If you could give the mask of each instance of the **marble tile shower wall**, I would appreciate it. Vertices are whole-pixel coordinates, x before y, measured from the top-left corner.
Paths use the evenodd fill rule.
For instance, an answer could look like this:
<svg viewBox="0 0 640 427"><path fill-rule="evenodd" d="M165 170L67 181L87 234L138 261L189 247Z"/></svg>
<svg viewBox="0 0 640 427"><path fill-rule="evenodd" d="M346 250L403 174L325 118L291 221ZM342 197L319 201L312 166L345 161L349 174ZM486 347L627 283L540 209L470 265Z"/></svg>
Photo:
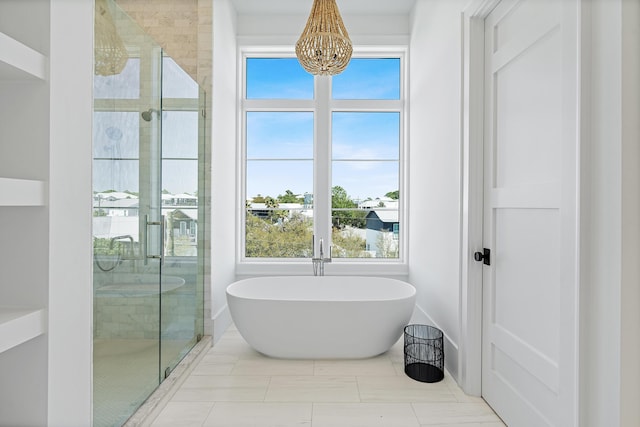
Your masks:
<svg viewBox="0 0 640 427"><path fill-rule="evenodd" d="M164 291L160 300L155 282L144 290L145 280L151 280L158 275L157 266L145 265L142 260L125 259L120 261L116 268L111 271L94 273L93 326L95 339L157 339L160 326L160 301L162 301L163 338L178 338L189 336L193 329L193 316L194 298L196 298L197 279L193 273L192 268L175 260L163 268L163 273L171 280L178 278L184 280L184 284L168 291ZM103 267L110 267L119 262L115 258L101 257L99 261ZM118 289L118 286L134 286L143 285L138 291L133 290ZM134 255L139 255L137 246L134 250Z"/></svg>
<svg viewBox="0 0 640 427"><path fill-rule="evenodd" d="M129 15L189 74L209 93L206 87L211 85L212 7L212 0L116 0L117 4Z"/></svg>
<svg viewBox="0 0 640 427"><path fill-rule="evenodd" d="M146 296L145 294L124 296L116 293L107 293L97 296L94 300L94 338L99 339L146 339L153 340L157 339L160 328L160 306L157 292ZM193 292L185 286L162 294L162 333L163 339L180 339L191 334L193 329Z"/></svg>
<svg viewBox="0 0 640 427"><path fill-rule="evenodd" d="M158 338L159 320L158 294L153 296L129 298L119 296L109 297L104 295L94 299L94 321L96 325L94 332L94 339L145 339L154 340Z"/></svg>
<svg viewBox="0 0 640 427"><path fill-rule="evenodd" d="M153 297L124 298L120 295L104 292L105 287L117 283L119 277L126 277L127 273L132 273L134 269L130 264L135 261L123 261L111 272L94 272L93 288L93 330L95 339L131 338L136 339L151 338L151 332L155 329L157 338L158 324L158 310L156 306L158 299L157 294ZM112 265L118 261L108 260L103 257L100 261L103 265ZM137 319L135 326L131 319ZM145 328L139 328L142 324ZM155 322L155 326L151 323Z"/></svg>

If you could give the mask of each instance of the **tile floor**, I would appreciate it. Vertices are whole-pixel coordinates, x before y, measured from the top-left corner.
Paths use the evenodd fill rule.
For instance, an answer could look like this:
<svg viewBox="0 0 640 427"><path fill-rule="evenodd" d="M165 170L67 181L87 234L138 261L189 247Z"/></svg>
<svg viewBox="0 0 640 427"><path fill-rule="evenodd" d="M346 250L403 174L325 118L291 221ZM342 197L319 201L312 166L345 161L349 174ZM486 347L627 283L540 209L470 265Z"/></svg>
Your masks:
<svg viewBox="0 0 640 427"><path fill-rule="evenodd" d="M231 327L215 346L211 348L153 423L153 427L182 427L199 426L222 427L301 427L417 427L432 426L496 427L505 425L482 399L465 395L447 373L443 381L431 384L414 381L404 374L402 338L389 352L374 358L362 360L282 360L265 357L251 349L235 328Z"/></svg>

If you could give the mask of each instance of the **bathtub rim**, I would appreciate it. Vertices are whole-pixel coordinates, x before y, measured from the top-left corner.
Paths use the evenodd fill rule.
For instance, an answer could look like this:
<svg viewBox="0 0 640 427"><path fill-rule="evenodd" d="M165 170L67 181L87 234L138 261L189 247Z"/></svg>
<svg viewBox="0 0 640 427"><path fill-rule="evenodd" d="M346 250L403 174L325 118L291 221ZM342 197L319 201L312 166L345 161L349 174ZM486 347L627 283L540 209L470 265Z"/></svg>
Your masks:
<svg viewBox="0 0 640 427"><path fill-rule="evenodd" d="M335 275L320 276L296 275L278 275L276 276L257 276L240 279L228 285L225 290L226 296L245 300L268 301L299 302L329 302L333 303L348 302L355 302L398 301L412 298L416 299L417 291L416 287L406 281L388 277L357 275L358 276ZM357 295L352 298L337 298L333 299L325 298L296 298L277 296L264 296L248 295L245 293L234 292L236 288L240 288L251 282L268 279L276 280L281 279L291 280L296 279L303 279L317 282L331 278L342 278L366 280L370 283L372 279L378 281L387 281L402 287L403 293L398 295L391 296L387 295L377 298L373 298L365 292ZM365 286L364 291L368 290Z"/></svg>

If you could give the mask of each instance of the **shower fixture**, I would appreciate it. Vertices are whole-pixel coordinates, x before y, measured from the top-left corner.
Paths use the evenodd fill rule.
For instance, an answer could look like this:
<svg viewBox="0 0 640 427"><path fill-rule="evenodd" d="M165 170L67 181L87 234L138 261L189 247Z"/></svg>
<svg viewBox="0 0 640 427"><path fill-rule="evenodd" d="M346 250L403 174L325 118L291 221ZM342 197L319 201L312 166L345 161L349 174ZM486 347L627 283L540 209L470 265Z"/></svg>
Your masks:
<svg viewBox="0 0 640 427"><path fill-rule="evenodd" d="M116 141L120 141L123 137L123 132L117 127L111 126L106 128L105 133L110 140Z"/></svg>
<svg viewBox="0 0 640 427"><path fill-rule="evenodd" d="M153 113L159 113L159 111L155 109L151 108L147 110L142 112L141 115L143 119L144 120L148 122L152 120L153 116Z"/></svg>

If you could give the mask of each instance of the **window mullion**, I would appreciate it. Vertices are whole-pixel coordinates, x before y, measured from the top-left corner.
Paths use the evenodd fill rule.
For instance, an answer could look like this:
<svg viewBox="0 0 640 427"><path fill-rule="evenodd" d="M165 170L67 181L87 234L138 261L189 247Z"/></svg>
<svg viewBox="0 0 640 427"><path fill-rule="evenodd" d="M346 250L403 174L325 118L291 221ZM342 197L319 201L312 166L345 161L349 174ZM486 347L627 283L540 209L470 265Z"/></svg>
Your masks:
<svg viewBox="0 0 640 427"><path fill-rule="evenodd" d="M331 118L330 106L331 86L331 76L316 76L315 81L315 100L316 104L314 126L314 216L315 254L319 256L319 246L320 238L324 241L325 254L329 255L328 250L330 244L331 228Z"/></svg>

